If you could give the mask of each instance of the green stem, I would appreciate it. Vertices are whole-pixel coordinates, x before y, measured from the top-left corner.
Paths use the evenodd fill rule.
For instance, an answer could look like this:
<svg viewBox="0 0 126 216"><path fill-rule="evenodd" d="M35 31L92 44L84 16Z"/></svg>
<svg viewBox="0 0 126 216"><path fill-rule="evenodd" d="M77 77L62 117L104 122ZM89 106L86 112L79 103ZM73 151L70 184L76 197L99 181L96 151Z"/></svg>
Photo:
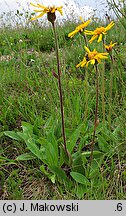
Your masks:
<svg viewBox="0 0 126 216"><path fill-rule="evenodd" d="M53 29L54 33L55 42L56 52L57 63L58 77L59 94L60 102L61 118L62 120L62 134L64 145L64 149L69 158L70 159L71 159L70 154L67 149L66 141L65 130L64 116L63 103L62 87L61 84L61 72L60 68L59 53L58 40L56 32L56 30L54 22L52 22Z"/></svg>
<svg viewBox="0 0 126 216"><path fill-rule="evenodd" d="M85 121L87 121L88 115L88 70L86 67L85 72L85 119L84 117Z"/></svg>
<svg viewBox="0 0 126 216"><path fill-rule="evenodd" d="M99 87L98 74L99 76L98 70L98 66L99 65L95 64L96 76L96 99L95 110L95 114L94 125L93 138L91 144L91 150L90 161L90 165L91 165L93 158L93 154L95 142L96 129L98 125L99 121L98 123L98 105L99 91Z"/></svg>
<svg viewBox="0 0 126 216"><path fill-rule="evenodd" d="M102 118L103 125L105 122L105 82L104 78L105 70L105 63L103 63L102 74L102 90L101 88L102 92L101 90L102 94L102 110L103 120ZM105 41L103 37L103 39L103 53L104 51L104 47Z"/></svg>
<svg viewBox="0 0 126 216"><path fill-rule="evenodd" d="M108 121L109 129L111 126L111 118L112 104L112 96L113 82L113 57L111 53L110 52L111 64L110 78L110 89L109 102L109 108Z"/></svg>
<svg viewBox="0 0 126 216"><path fill-rule="evenodd" d="M85 119L84 117L85 121L87 121L88 115L88 71L86 67L85 72L86 70L85 75L85 101L86 99L85 108ZM84 32L83 36L85 43L86 47L88 47L88 44L86 35Z"/></svg>

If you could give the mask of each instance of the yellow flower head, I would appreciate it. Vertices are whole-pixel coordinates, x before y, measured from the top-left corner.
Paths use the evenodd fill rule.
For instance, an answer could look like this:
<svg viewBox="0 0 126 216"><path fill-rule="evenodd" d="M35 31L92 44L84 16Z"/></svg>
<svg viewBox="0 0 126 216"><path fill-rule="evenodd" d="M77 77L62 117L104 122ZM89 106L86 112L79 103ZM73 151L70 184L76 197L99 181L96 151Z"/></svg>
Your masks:
<svg viewBox="0 0 126 216"><path fill-rule="evenodd" d="M82 22L82 24L81 24L75 28L75 30L68 34L68 37L73 38L71 37L75 37L73 36L79 32L83 32L84 30L88 25L91 21L92 20L89 20L85 22L84 21L81 16L80 19Z"/></svg>
<svg viewBox="0 0 126 216"><path fill-rule="evenodd" d="M114 24L113 20L107 27L103 27L103 26L97 28L93 31L87 30L85 30L85 34L89 35L93 35L91 39L90 38L89 43L91 43L96 39L98 38L98 42L102 41L103 35L107 34L107 31L111 29L114 25Z"/></svg>
<svg viewBox="0 0 126 216"><path fill-rule="evenodd" d="M108 52L111 52L113 47L118 43L112 43L112 40L109 45L106 45L104 44L105 47Z"/></svg>
<svg viewBox="0 0 126 216"><path fill-rule="evenodd" d="M62 16L63 14L62 10L63 6L58 7L52 6L54 7L48 7L44 6L39 3L36 4L36 5L32 3L29 4L37 9L34 9L34 13L35 12L39 13L39 15L32 18L31 19L32 21L42 17L43 15L47 13L48 20L52 22L52 20L53 22L56 18L55 13L57 11L59 11ZM51 16L51 21L50 19ZM52 19L53 17L53 20Z"/></svg>
<svg viewBox="0 0 126 216"><path fill-rule="evenodd" d="M91 52L88 47L85 46L84 49L85 47L86 53L82 62L81 62L76 66L77 68L79 67L83 67L86 66L87 68L89 63L95 65L93 64L100 63L101 63L101 59L107 59L108 57L107 58L108 53L100 53L95 50L97 49L95 49Z"/></svg>

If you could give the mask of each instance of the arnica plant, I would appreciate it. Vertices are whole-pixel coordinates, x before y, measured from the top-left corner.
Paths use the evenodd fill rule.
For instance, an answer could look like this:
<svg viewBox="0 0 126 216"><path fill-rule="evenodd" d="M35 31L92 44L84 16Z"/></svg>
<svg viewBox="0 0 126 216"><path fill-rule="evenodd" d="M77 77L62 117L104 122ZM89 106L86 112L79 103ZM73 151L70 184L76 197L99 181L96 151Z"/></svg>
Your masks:
<svg viewBox="0 0 126 216"><path fill-rule="evenodd" d="M125 63L122 56L123 50L120 46L119 38L113 33L118 28L122 28L117 20L106 22L95 22L94 18L86 20L79 16L80 23L72 25L67 22L65 28L57 23L57 14L63 16L63 7L53 5L48 7L38 3L31 3L30 5L35 12L29 20L30 24L33 25L34 36L30 40L30 29L28 35L24 32L26 39L32 41L28 46L34 45L32 60L26 66L24 61L25 57L24 50L23 39L18 43L20 54L15 61L18 59L18 68L25 66L24 75L26 77L23 98L21 99L21 89L15 99L18 103L20 112L22 115L19 127L12 129L8 127L4 128L1 136L3 140L14 143L22 149L22 151L17 151L17 155L13 160L9 159L3 154L0 158L3 162L17 166L19 171L26 164L34 173L40 181L44 177L51 187L55 188L61 196L61 198L80 199L109 199L124 198L125 182L126 178L125 163L125 137L126 133L124 119L125 119L124 108L126 104L124 98ZM41 25L37 23L37 20L45 15L50 26L44 29ZM51 44L51 51L46 55L44 50L47 42ZM45 55L45 63L40 55ZM2 178L4 178L3 171L1 171ZM25 108L25 99L28 105ZM38 197L42 197L41 191ZM2 120L3 126L6 121ZM16 47L12 53L16 52ZM38 40L39 46L36 45ZM46 33L45 40L43 38ZM22 82L20 78L19 83ZM51 58L53 59L51 64Z"/></svg>

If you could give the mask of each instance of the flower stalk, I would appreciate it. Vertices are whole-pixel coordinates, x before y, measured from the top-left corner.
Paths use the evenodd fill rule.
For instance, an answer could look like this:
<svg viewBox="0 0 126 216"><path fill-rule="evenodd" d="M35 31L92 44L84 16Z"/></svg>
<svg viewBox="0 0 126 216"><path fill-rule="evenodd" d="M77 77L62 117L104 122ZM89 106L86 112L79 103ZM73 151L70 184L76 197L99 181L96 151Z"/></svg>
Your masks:
<svg viewBox="0 0 126 216"><path fill-rule="evenodd" d="M110 82L109 89L110 87L109 92L110 90L109 94L110 92L109 97L109 109L108 120L109 130L111 127L111 119L112 105L112 96L113 82L113 75L114 67L113 69L114 61L112 53L112 51L113 47L118 43L112 43L112 40L109 45L104 44L104 48L105 47L107 52L108 52L110 56L111 61L110 65L111 63L110 76Z"/></svg>
<svg viewBox="0 0 126 216"><path fill-rule="evenodd" d="M83 120L87 121L88 115L89 102L88 101L89 97L88 99L89 92L87 91L89 91L88 84L88 70L86 67L85 72L85 119Z"/></svg>
<svg viewBox="0 0 126 216"><path fill-rule="evenodd" d="M66 153L69 158L70 162L71 160L71 156L69 152L68 151L66 143L65 127L64 116L63 101L62 87L61 82L61 72L60 68L59 53L58 40L56 30L55 24L53 21L52 23L53 30L54 34L55 42L56 54L57 62L58 78L59 93L60 103L61 118L62 120L62 134L64 145L64 149Z"/></svg>
<svg viewBox="0 0 126 216"><path fill-rule="evenodd" d="M102 121L104 125L105 123L105 79L104 81L105 75L105 62L103 63L102 72L102 87L101 85L102 89L101 87L102 97ZM104 47L105 41L105 37L103 37L102 39L103 49L103 53L105 51Z"/></svg>
<svg viewBox="0 0 126 216"><path fill-rule="evenodd" d="M110 130L111 126L111 120L112 106L112 96L113 82L113 58L112 54L110 54L111 62L110 77L110 85L109 88L110 88L109 92L110 90L109 95L110 93L109 98L109 109L108 120L108 125Z"/></svg>
<svg viewBox="0 0 126 216"><path fill-rule="evenodd" d="M96 75L96 97L95 110L95 114L94 125L93 136L91 144L91 150L90 161L90 165L91 165L93 158L93 154L95 142L96 129L99 123L98 114L98 105L99 91L99 84L98 77L99 79L98 65L96 62L94 66L95 67Z"/></svg>

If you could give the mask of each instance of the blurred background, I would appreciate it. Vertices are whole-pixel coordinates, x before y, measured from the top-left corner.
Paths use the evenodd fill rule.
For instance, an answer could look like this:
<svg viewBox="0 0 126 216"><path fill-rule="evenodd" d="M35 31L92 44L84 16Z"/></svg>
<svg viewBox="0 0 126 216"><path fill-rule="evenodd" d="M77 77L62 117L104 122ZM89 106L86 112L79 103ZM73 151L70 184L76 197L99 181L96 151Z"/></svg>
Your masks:
<svg viewBox="0 0 126 216"><path fill-rule="evenodd" d="M63 0L45 0L47 1L41 0L32 0L34 1L28 0L24 0L20 1L16 0L0 0L0 13L1 19L5 18L7 13L7 18L9 13L10 13L11 18L13 13L17 13L17 10L21 15L22 13L22 19L23 21L24 12L27 13L32 13L33 11L33 7L30 7L30 2L36 3L39 2L43 4L43 5L47 5L47 6L53 3L55 5L63 5L64 7L64 15L62 18L60 15L60 19L66 20L70 19L70 20L74 19L78 20L78 17L81 15L84 19L88 19L88 18L93 16L104 19L105 14L108 13L108 7L107 0L100 0L102 1L94 0L69 0L71 1ZM7 21L10 22L10 20Z"/></svg>

